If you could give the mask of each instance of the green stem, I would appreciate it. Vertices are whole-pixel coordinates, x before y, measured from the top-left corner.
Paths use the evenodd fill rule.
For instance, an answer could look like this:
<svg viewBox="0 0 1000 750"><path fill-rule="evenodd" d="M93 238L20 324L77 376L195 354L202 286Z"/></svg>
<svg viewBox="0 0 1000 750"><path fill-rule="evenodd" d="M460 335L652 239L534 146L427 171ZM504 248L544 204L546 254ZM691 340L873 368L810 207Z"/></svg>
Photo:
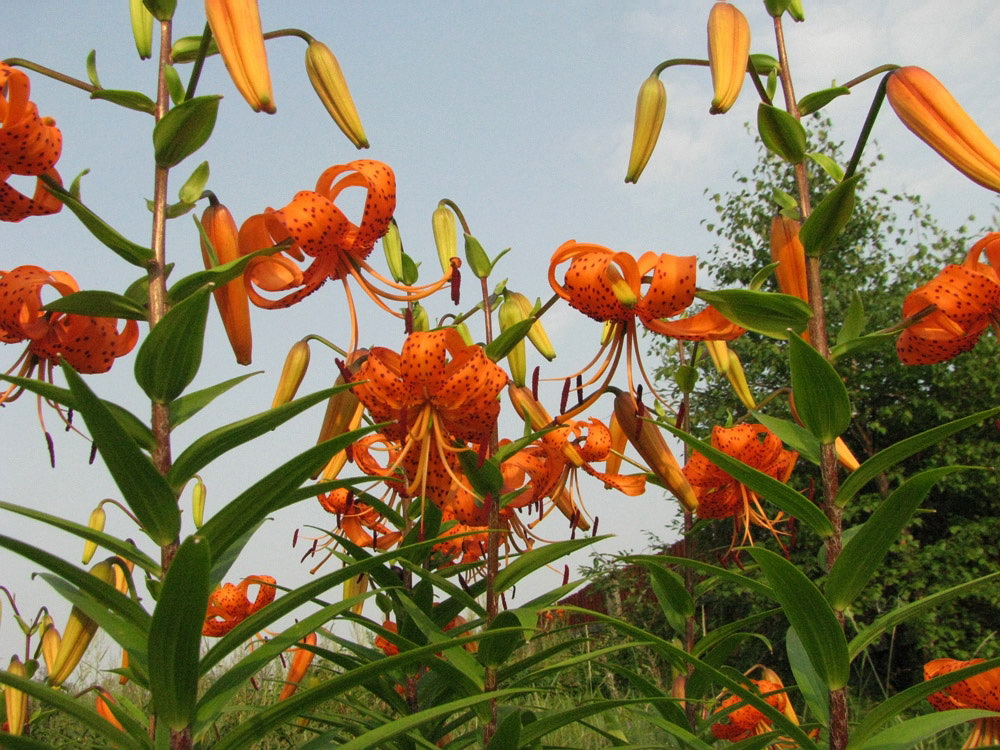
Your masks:
<svg viewBox="0 0 1000 750"><path fill-rule="evenodd" d="M8 58L1 61L10 66L25 68L41 74L58 81L91 93L100 90L100 88L91 84L72 77L25 59L19 58Z"/></svg>
<svg viewBox="0 0 1000 750"><path fill-rule="evenodd" d="M845 180L853 176L856 171L878 114L885 97L888 74L882 78L877 89L851 158L844 176ZM898 66L892 66L893 70Z"/></svg>

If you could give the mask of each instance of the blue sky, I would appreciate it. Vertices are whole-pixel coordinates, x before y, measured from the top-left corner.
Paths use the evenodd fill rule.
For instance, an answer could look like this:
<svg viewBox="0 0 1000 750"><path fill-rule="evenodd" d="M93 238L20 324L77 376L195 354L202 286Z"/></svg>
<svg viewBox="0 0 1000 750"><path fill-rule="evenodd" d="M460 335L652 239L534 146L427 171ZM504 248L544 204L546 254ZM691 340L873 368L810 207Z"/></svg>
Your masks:
<svg viewBox="0 0 1000 750"><path fill-rule="evenodd" d="M712 210L704 191L725 192L734 172L751 167L756 151L743 125L755 117L756 104L748 87L728 116L708 116L711 88L707 68L672 68L663 75L670 103L660 143L639 185L624 185L636 90L654 65L670 57L704 57L708 2L633 2L285 2L261 1L265 28L301 27L331 47L341 62L373 148L359 153L342 137L318 102L305 77L301 40L277 39L268 45L278 113L255 116L237 94L217 57L209 61L198 92L225 95L214 139L172 173L172 195L200 160L211 161L211 187L240 220L269 206L281 207L300 189L310 189L323 168L362 156L386 161L397 173L399 223L407 251L424 264L426 279L437 274L429 217L439 199L449 197L461 206L478 238L490 252L512 247L499 272L530 297L547 297L547 258L570 238L623 250L701 254L717 241L701 226ZM884 2L806 2L807 23L785 25L798 96L887 62L922 65L937 75L990 135L1000 138L1000 108L995 81L1000 5L985 0ZM65 145L59 168L67 180L84 169L83 199L126 235L145 243L150 228L144 203L153 183L148 119L32 74L32 99L62 127ZM24 57L83 78L86 53L95 47L103 85L152 92L155 70L134 55L125 0L20 3L0 32L0 55ZM3 500L44 508L84 523L95 502L117 493L99 465L88 466L89 443L59 431L53 414L46 418L56 442L57 468L51 470L31 399L26 396L0 412L6 454ZM347 345L341 290L331 285L289 311L254 311L256 378L176 434L181 445L212 426L267 407L286 351L294 341L311 332ZM986 221L996 197L965 179L909 134L887 110L873 132L886 156L872 183L923 195L945 226L957 226L971 212ZM137 274L104 249L67 213L0 227L1 268L31 263L72 272L83 287L122 290ZM323 414L317 410L206 472L210 509L242 489L260 466L270 468L311 443ZM674 505L653 493L639 501L599 490L586 500L605 532L618 534L603 550L642 549L647 531L664 534ZM232 577L270 572L289 585L308 576L290 545L294 528L328 522L313 504L305 504L265 526L252 557L238 562ZM558 305L545 320L561 356L544 374L558 376L578 369L596 349L601 327ZM63 616L67 608L41 580L28 580L32 567L2 552L2 582L16 592L24 615L47 603ZM839 138L852 142L875 89L869 82L829 107ZM5 514L0 529L76 559L79 542ZM181 273L200 264L194 226L188 217L170 222L168 251ZM194 384L201 387L240 373L213 317L208 347L212 362ZM91 385L142 414L147 406L129 389L131 356ZM754 52L775 53L770 23L757 2L736 2L752 21ZM361 343L394 345L402 338L394 322L370 315L361 321ZM175 36L201 33L202 3L180 0ZM304 389L324 388L337 375L330 356L317 349ZM0 655L17 649L18 637L4 605ZM108 530L130 535L129 524L111 510ZM4 362L12 363L21 350L12 345ZM566 532L558 525L546 527L553 538ZM449 311L441 302L431 314Z"/></svg>

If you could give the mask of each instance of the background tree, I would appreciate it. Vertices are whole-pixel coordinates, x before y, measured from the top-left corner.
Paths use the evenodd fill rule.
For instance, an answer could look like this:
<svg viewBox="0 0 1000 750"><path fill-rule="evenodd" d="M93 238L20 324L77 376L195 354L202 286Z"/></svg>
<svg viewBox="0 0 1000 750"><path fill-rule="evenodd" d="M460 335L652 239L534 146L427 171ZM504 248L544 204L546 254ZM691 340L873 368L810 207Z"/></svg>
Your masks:
<svg viewBox="0 0 1000 750"><path fill-rule="evenodd" d="M833 342L855 297L864 305L867 333L898 323L905 295L931 279L946 264L957 263L984 232L973 215L954 232L943 229L919 196L871 188L862 181L854 214L836 246L824 255L823 284L827 292L827 325ZM984 336L974 351L937 366L905 366L899 362L891 339L871 350L843 358L838 365L850 393L855 417L845 439L860 461L904 437L1000 403L1000 383L995 375L998 347L996 337ZM907 601L988 572L997 564L1000 521L997 516L998 482L995 472L964 471L935 486L922 511L888 559L877 583L852 614L857 624L866 623L897 601ZM956 602L909 622L871 649L869 673L855 676L880 689L899 688L919 679L923 662L946 654L965 659L978 654L995 635L1000 618L1000 594L986 592ZM779 191L794 193L793 177L786 166L760 146L759 159L749 175L737 175L734 191L710 196L717 217L704 223L721 240L708 253L706 266L721 288L745 287L757 271L769 263L769 227L779 207L771 198ZM959 464L995 468L1000 462L998 426L990 423L964 431L960 436L919 454L871 484L847 514L845 528L862 522L902 476L935 466ZM765 414L788 418L788 358L772 339L748 333L731 345L742 361L752 391L759 402L773 395L763 408ZM704 353L699 359L699 379L692 394L690 415L693 432L706 439L712 426L753 419L748 413L733 413L732 391ZM747 592L720 585L704 598L708 621L727 622L751 610ZM730 529L723 523L696 526L699 550L710 561L730 543ZM812 129L811 149L846 164L841 144L832 140L829 120ZM795 562L808 565L820 546L803 533L788 546ZM792 482L807 492L819 470L800 457ZM651 339L651 350L665 362L677 362L672 343ZM812 181L813 199L829 190L830 178L815 168ZM657 374L668 388L673 387L673 370L664 367ZM774 631L764 633L780 645L784 628L776 621ZM748 665L765 657L761 653L746 654ZM783 658L783 649L776 647L774 658Z"/></svg>

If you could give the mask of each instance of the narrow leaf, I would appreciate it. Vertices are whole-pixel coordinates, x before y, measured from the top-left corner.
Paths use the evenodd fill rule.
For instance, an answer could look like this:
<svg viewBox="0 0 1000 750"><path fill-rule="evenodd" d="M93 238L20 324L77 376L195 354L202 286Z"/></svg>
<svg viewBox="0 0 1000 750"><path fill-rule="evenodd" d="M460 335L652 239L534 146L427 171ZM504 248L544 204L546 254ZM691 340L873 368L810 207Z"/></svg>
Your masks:
<svg viewBox="0 0 1000 750"><path fill-rule="evenodd" d="M148 316L147 309L127 297L109 291L93 290L83 290L54 300L43 307L43 310L82 315L93 317L105 317L138 320L145 321Z"/></svg>
<svg viewBox="0 0 1000 750"><path fill-rule="evenodd" d="M43 175L39 178L45 183L46 189L72 211L88 230L102 243L126 261L144 269L153 258L151 250L128 240L106 223L51 177Z"/></svg>
<svg viewBox="0 0 1000 750"><path fill-rule="evenodd" d="M560 558L608 537L603 536L560 541L540 546L522 553L500 571L496 578L494 586L496 592L500 593L505 591L514 585L523 578L536 570Z"/></svg>
<svg viewBox="0 0 1000 750"><path fill-rule="evenodd" d="M200 199L208 180L210 173L209 161L203 161L195 169L181 188L178 193L179 200L183 203L194 204Z"/></svg>
<svg viewBox="0 0 1000 750"><path fill-rule="evenodd" d="M833 188L814 209L810 215L801 226L799 236L807 255L818 257L833 246L852 215L855 204L855 189L862 175L856 174Z"/></svg>
<svg viewBox="0 0 1000 750"><path fill-rule="evenodd" d="M136 357L134 370L136 381L148 396L156 403L167 404L179 396L195 377L201 363L206 321L209 305L209 287L193 294L169 310L157 324L152 328L140 347Z"/></svg>
<svg viewBox="0 0 1000 750"><path fill-rule="evenodd" d="M797 297L785 294L737 289L710 292L700 291L696 296L715 307L724 317L740 326L769 337L779 339L788 338L788 328L798 333L805 329L812 314L808 304Z"/></svg>
<svg viewBox="0 0 1000 750"><path fill-rule="evenodd" d="M537 322L537 317L530 316L516 323L505 330L486 346L485 353L492 361L496 362L507 356L514 347L526 338L533 325Z"/></svg>
<svg viewBox="0 0 1000 750"><path fill-rule="evenodd" d="M891 725L886 729L857 746L857 750L910 750L921 745L922 741L954 726L979 719L996 718L996 712L978 709L955 709L946 711L940 711L908 719Z"/></svg>
<svg viewBox="0 0 1000 750"><path fill-rule="evenodd" d="M811 152L806 154L810 159L822 168L825 173L835 182L841 182L844 177L844 170L831 158L825 154L817 152Z"/></svg>
<svg viewBox="0 0 1000 750"><path fill-rule="evenodd" d="M805 459L816 465L820 464L820 444L816 437L809 431L792 421L769 416L752 409L751 413L757 421L779 437L783 442L796 451Z"/></svg>
<svg viewBox="0 0 1000 750"><path fill-rule="evenodd" d="M828 725L829 717L829 697L827 688L822 679L812 665L799 637L794 628L789 628L786 635L786 652L796 685L811 710L824 726Z"/></svg>
<svg viewBox="0 0 1000 750"><path fill-rule="evenodd" d="M797 335L789 336L789 355L791 384L797 414L803 425L823 444L830 444L847 429L851 420L851 406L846 387L835 369L815 348L808 344Z"/></svg>
<svg viewBox="0 0 1000 750"><path fill-rule="evenodd" d="M827 599L835 610L842 611L850 606L882 564L886 555L934 484L945 476L960 470L974 467L956 466L947 466L921 472L911 477L880 504L865 523L860 526L844 547L841 554L829 572L825 588Z"/></svg>
<svg viewBox="0 0 1000 750"><path fill-rule="evenodd" d="M209 577L211 556L208 543L198 536L190 536L184 540L177 552L166 575L150 626L148 655L150 687L157 717L174 730L180 730L190 725L194 719L197 696L199 671L198 667L201 633L210 594Z"/></svg>
<svg viewBox="0 0 1000 750"><path fill-rule="evenodd" d="M180 515L175 495L162 475L157 471L149 457L145 454L107 408L94 394L79 375L66 364L62 369L92 438L113 479L122 493L122 497L142 525L143 529L155 543L161 546L175 541L180 529Z"/></svg>
<svg viewBox="0 0 1000 750"><path fill-rule="evenodd" d="M850 94L850 89L843 87L832 87L805 95L799 100L798 105L799 114L803 117L819 110L835 99L841 96Z"/></svg>
<svg viewBox="0 0 1000 750"><path fill-rule="evenodd" d="M897 442L869 458L845 479L840 488L836 497L836 505L843 507L860 492L868 482L883 472L920 451L942 441L947 437L965 428L979 423L1000 413L1000 407L995 407L939 426Z"/></svg>
<svg viewBox="0 0 1000 750"><path fill-rule="evenodd" d="M327 401L331 395L351 386L345 384L320 391L216 429L198 438L177 457L167 475L168 483L178 492L190 478L216 458L237 447L276 428L312 406Z"/></svg>
<svg viewBox="0 0 1000 750"><path fill-rule="evenodd" d="M103 100L115 104L124 108L145 113L151 115L155 113L155 102L145 94L135 91L107 89L99 89L90 93L90 99Z"/></svg>
<svg viewBox="0 0 1000 750"><path fill-rule="evenodd" d="M832 609L818 588L794 565L775 553L759 547L749 547L749 553L761 567L771 586L772 596L781 606L790 624L794 628L813 667L830 690L835 690L845 686L849 675L849 664L847 644L843 631Z"/></svg>
<svg viewBox="0 0 1000 750"><path fill-rule="evenodd" d="M207 406L216 398L247 379L263 372L264 371L256 371L227 380L213 386L186 394L172 401L169 407L171 428L175 428Z"/></svg>

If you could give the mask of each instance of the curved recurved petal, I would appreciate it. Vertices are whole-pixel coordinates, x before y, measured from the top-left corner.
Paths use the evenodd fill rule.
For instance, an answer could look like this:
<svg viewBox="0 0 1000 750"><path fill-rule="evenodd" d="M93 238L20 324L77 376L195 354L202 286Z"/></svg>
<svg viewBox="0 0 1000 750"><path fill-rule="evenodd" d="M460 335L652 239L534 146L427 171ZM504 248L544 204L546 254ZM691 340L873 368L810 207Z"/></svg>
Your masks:
<svg viewBox="0 0 1000 750"><path fill-rule="evenodd" d="M685 340L733 340L745 333L745 329L733 323L727 319L713 307L708 306L693 316L675 321L667 321L645 316L639 316L643 324L652 331L675 338Z"/></svg>

